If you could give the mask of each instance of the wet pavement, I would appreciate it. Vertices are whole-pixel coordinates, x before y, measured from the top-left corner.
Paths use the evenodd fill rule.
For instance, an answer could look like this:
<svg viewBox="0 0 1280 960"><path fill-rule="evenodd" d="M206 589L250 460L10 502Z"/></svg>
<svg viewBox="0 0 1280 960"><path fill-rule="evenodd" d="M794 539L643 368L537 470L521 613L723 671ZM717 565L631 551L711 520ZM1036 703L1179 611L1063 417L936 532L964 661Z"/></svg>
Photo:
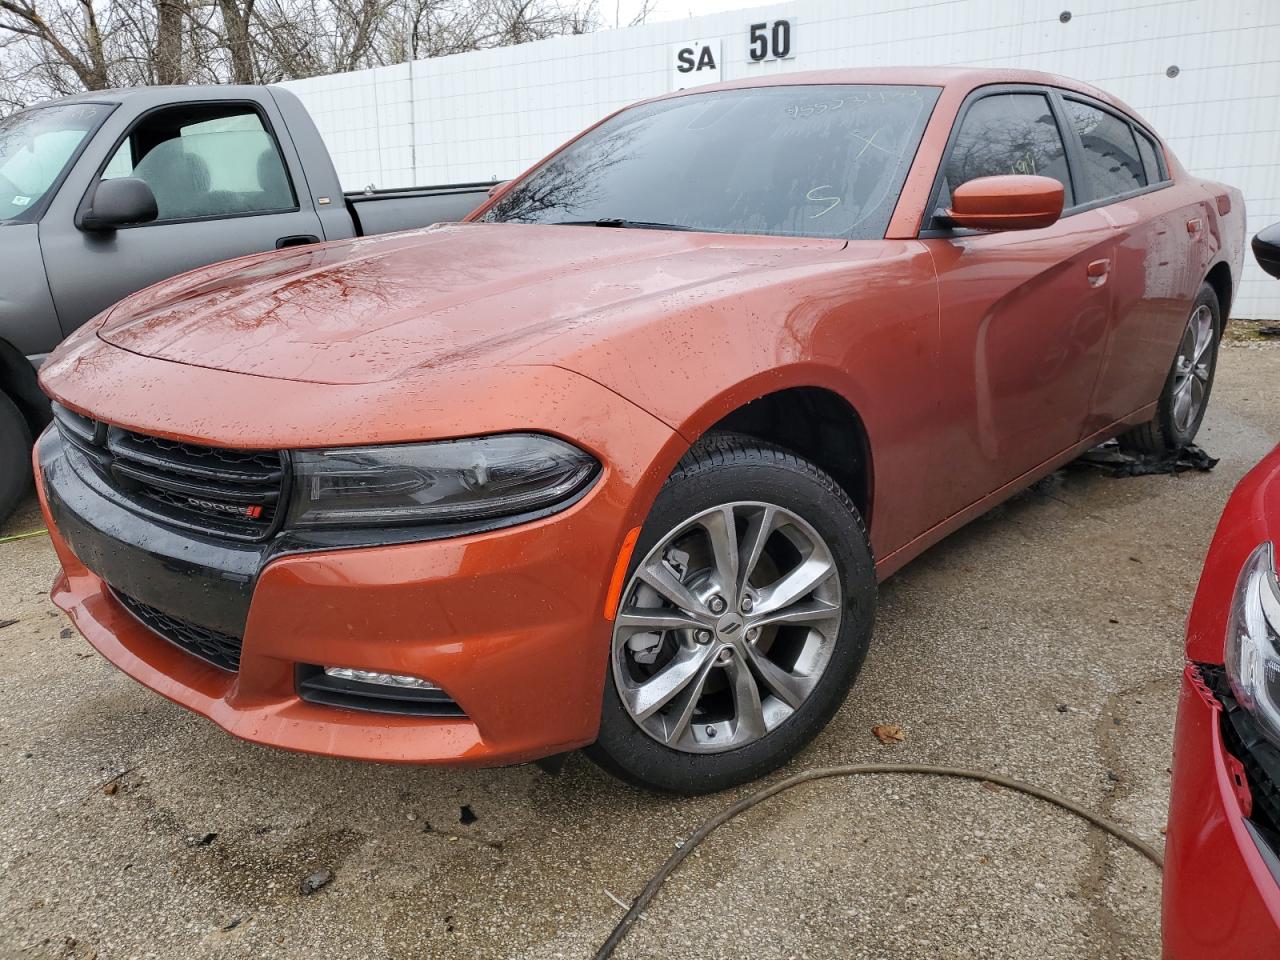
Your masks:
<svg viewBox="0 0 1280 960"><path fill-rule="evenodd" d="M622 786L576 755L558 778L531 767L472 772L378 766L292 755L244 744L133 683L96 656L46 600L56 561L45 537L0 544L0 621L17 620L0 629L0 957L588 958L674 845L740 792L699 799L656 798ZM1200 445L1222 461L1214 472L1112 479L1091 471L1069 471L1002 506L939 545L883 586L879 621L865 670L831 727L779 776L814 766L867 761L930 762L986 768L1058 790L1160 843L1167 809L1168 771L1184 618L1214 525L1233 484L1280 439L1280 343L1227 346ZM629 958L1031 958L1158 958L1159 875L1149 863L1061 811L1020 795L975 784L898 776L823 782L787 792L719 830L673 877L616 955ZM30 504L0 529L0 537L40 527ZM907 739L887 747L870 735L874 723L901 724Z"/></svg>

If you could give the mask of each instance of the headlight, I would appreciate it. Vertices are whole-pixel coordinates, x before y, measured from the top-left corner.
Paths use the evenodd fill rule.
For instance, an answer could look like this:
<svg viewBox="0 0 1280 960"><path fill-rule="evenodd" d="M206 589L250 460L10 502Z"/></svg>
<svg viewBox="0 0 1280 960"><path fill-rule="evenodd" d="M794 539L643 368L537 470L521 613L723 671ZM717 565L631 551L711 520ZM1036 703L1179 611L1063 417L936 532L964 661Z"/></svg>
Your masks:
<svg viewBox="0 0 1280 960"><path fill-rule="evenodd" d="M590 484L600 467L592 456L565 442L545 435L510 434L454 441L296 452L294 493L288 521L291 526L309 528L453 523L523 515L561 505Z"/></svg>
<svg viewBox="0 0 1280 960"><path fill-rule="evenodd" d="M1225 657L1227 674L1237 700L1257 719L1276 742L1280 743L1280 583L1277 578L1274 548L1270 542L1264 542L1249 556L1239 577L1228 623Z"/></svg>

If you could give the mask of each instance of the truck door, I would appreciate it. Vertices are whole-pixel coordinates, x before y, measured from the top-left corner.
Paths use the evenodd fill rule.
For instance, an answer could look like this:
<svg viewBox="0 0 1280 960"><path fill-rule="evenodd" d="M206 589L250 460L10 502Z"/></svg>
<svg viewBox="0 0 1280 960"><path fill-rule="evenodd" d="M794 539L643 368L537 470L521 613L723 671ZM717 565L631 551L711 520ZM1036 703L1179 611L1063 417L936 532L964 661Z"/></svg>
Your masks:
<svg viewBox="0 0 1280 960"><path fill-rule="evenodd" d="M260 104L247 101L208 101L161 107L141 115L113 149L87 191L74 219L47 217L41 224L40 241L51 290L65 334L126 295L165 278L212 262L320 239L323 230L303 184L295 183L296 155L284 153L272 121ZM159 215L152 223L106 231L83 230L78 224L100 180L128 176L144 180L155 193Z"/></svg>

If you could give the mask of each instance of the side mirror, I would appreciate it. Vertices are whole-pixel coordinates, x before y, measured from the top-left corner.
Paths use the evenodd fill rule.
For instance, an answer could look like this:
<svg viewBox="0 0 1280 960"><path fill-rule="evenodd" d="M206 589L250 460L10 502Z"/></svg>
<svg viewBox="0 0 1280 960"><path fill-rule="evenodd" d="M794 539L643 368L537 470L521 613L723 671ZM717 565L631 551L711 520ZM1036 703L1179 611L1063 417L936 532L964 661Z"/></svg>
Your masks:
<svg viewBox="0 0 1280 960"><path fill-rule="evenodd" d="M1276 223L1260 231L1252 240L1252 247L1255 258L1262 269L1273 277L1280 278L1280 223Z"/></svg>
<svg viewBox="0 0 1280 960"><path fill-rule="evenodd" d="M155 196L149 185L143 180L125 177L100 181L92 196L89 208L81 218L81 228L88 230L108 231L121 227L152 222L158 217L158 208Z"/></svg>
<svg viewBox="0 0 1280 960"><path fill-rule="evenodd" d="M973 179L955 188L952 194L952 206L943 216L954 226L987 230L1022 230L1043 228L1052 225L1061 217L1064 201L1064 186L1058 181L1047 177L1023 175L1004 175Z"/></svg>

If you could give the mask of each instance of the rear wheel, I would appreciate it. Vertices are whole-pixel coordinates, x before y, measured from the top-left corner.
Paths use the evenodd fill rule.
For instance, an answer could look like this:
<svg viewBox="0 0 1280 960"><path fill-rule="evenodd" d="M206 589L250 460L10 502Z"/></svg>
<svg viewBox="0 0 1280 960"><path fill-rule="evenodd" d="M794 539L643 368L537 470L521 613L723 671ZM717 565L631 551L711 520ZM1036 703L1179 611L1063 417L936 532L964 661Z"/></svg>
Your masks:
<svg viewBox="0 0 1280 960"><path fill-rule="evenodd" d="M824 727L845 697L865 658L874 616L876 584L871 553L861 518L843 491L819 468L783 449L738 436L719 435L700 442L673 472L660 494L638 541L615 621L599 739L587 753L612 773L644 787L681 793L720 790L759 777L784 763Z"/></svg>
<svg viewBox="0 0 1280 960"><path fill-rule="evenodd" d="M1212 287L1206 283L1200 289L1178 346L1178 351L1158 401L1156 413L1152 420L1133 428L1118 439L1122 448L1140 453L1160 454L1178 450L1190 444L1196 436L1207 408L1215 375L1220 331L1222 327L1218 298Z"/></svg>
<svg viewBox="0 0 1280 960"><path fill-rule="evenodd" d="M26 421L19 410L5 394L0 393L0 522L8 517L30 486L32 476L31 469L31 438Z"/></svg>

